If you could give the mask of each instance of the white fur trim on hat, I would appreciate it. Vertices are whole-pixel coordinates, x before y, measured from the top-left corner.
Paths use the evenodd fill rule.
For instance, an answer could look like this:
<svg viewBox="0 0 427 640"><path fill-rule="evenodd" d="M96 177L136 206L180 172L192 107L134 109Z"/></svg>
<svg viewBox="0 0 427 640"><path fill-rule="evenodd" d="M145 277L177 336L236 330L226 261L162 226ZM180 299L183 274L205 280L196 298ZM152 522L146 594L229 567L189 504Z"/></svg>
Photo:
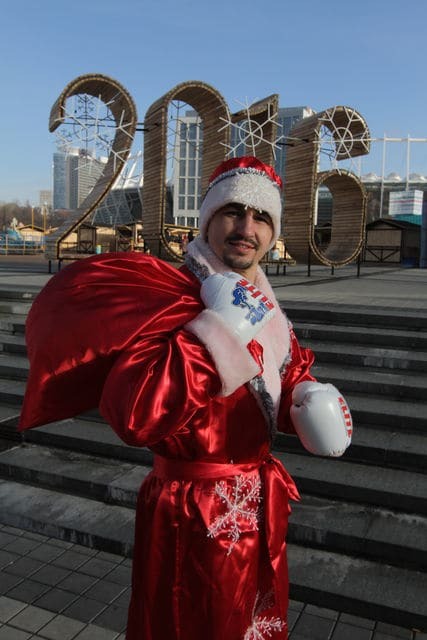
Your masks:
<svg viewBox="0 0 427 640"><path fill-rule="evenodd" d="M219 175L211 184L200 207L199 222L201 236L205 238L210 219L216 211L230 203L239 203L257 210L267 212L271 217L274 231L271 246L275 243L280 233L281 221L281 208L280 187L271 178L261 171L251 168L240 168Z"/></svg>

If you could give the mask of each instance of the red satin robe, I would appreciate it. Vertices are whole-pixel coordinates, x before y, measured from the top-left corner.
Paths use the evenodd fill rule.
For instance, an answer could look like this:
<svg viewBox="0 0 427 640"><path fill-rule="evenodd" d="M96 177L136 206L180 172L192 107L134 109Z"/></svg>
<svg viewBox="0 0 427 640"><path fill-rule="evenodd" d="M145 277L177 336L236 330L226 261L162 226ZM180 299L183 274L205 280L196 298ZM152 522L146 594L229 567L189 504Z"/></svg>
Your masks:
<svg viewBox="0 0 427 640"><path fill-rule="evenodd" d="M39 398L47 398L56 389L59 395L67 393L64 378L78 392L81 379L82 401L75 397L74 409L64 394L62 417L78 413L81 401L86 409L93 402L122 439L129 444L150 447L155 454L154 468L141 487L137 506L131 599L126 640L287 640L288 581L285 540L290 498L299 499L295 485L280 463L270 455L271 434L259 399L247 383L228 397L219 396L221 381L205 346L182 326L204 307L199 297L200 282L190 273L145 259L142 263L148 285L135 278L134 257L125 264L115 256L90 259L89 272L97 280L102 273L109 292L111 272L129 285L129 297L135 294L134 286L152 288L154 275L160 300L155 314L152 307L140 327L132 325L137 315L124 300L117 327L110 324L109 305L93 302L90 313L103 304L103 315L96 336L88 317L85 342L94 344L92 351L72 337L63 352L68 358L40 364L43 337L37 335L45 305L57 307L64 289L84 305L93 297L84 295L91 278L76 265L41 297L29 321L30 360L33 364L20 429L28 428L57 418L60 400L40 410ZM292 334L290 360L282 376L283 391L277 428L293 433L289 412L291 392L297 382L312 378L308 370L313 360L311 352L301 348ZM169 275L178 297L164 306ZM67 308L63 310L63 321L72 324L76 315ZM79 344L80 374L70 354ZM92 395L85 389L91 372L94 377ZM260 356L256 343L250 344L256 358Z"/></svg>

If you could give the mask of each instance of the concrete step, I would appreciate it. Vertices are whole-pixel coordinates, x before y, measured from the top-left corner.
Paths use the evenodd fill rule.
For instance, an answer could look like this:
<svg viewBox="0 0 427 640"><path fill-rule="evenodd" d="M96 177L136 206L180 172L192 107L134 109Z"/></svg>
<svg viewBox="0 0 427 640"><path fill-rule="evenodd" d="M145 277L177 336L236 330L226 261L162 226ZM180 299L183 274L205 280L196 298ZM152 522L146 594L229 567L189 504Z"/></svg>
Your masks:
<svg viewBox="0 0 427 640"><path fill-rule="evenodd" d="M331 458L323 458L286 452L276 452L277 456L281 461L295 480L300 491L312 495L338 500L367 504L398 511L422 515L427 515L427 502L424 498L427 494L427 475L399 469L385 468Z"/></svg>
<svg viewBox="0 0 427 640"><path fill-rule="evenodd" d="M38 294L40 290L40 287L34 286L23 286L18 284L8 285L2 283L0 286L0 300L17 301L32 301Z"/></svg>
<svg viewBox="0 0 427 640"><path fill-rule="evenodd" d="M409 566L416 562L416 544L421 542L423 561L425 556L425 520L413 518L406 520L398 514L384 511L375 512L349 505L336 505L304 496L304 502L293 506L290 530L289 558L291 582L291 597L307 602L403 626L425 628L427 623L425 604L426 574L419 570L374 561L363 556L363 551L369 556L376 548L400 560L403 553L407 554ZM134 512L131 508L65 493L45 488L8 480L0 480L0 522L105 551L130 556L132 552ZM110 490L115 486L134 487L134 496L141 477L131 477L128 468L119 476L117 466L111 471L104 467L96 470L93 486L99 488L103 481L109 482ZM72 477L72 481L82 482L81 472L87 474L89 465L62 458L59 463ZM350 548L341 553L323 548L331 544ZM352 555L351 548L357 549L357 557ZM294 543L300 539L305 543Z"/></svg>
<svg viewBox="0 0 427 640"><path fill-rule="evenodd" d="M0 351L0 379L5 378L11 380L26 380L29 372L29 362L27 358L19 354L11 353Z"/></svg>
<svg viewBox="0 0 427 640"><path fill-rule="evenodd" d="M112 553L130 556L132 552L135 513L133 509L108 504L94 500L7 480L0 480L0 521L5 524Z"/></svg>
<svg viewBox="0 0 427 640"><path fill-rule="evenodd" d="M423 515L427 514L427 476L422 473L391 467L384 467L352 461L345 456L341 459L321 458L294 451L275 449L275 453L294 478L302 491L318 496L376 505L389 509L402 510ZM27 443L63 448L91 455L99 455L148 466L152 465L152 454L148 449L128 446L123 443L107 425L78 419L73 419L27 431L24 436Z"/></svg>
<svg viewBox="0 0 427 640"><path fill-rule="evenodd" d="M0 330L8 332L14 334L25 335L25 324L27 316L27 311L23 314L13 313L7 312L9 313L0 313Z"/></svg>
<svg viewBox="0 0 427 640"><path fill-rule="evenodd" d="M357 425L353 433L352 443L343 456L342 460L410 471L423 472L427 469L427 439L424 434L418 433L391 431L383 429L376 429L371 425ZM293 452L305 455L309 455L303 447L298 438L292 435L278 433L274 439L274 450Z"/></svg>
<svg viewBox="0 0 427 640"><path fill-rule="evenodd" d="M291 598L313 604L317 606L343 611L369 619L379 620L410 629L427 630L427 577L425 573L414 570L405 570L376 562L312 548L289 544L288 549L290 580L290 594Z"/></svg>
<svg viewBox="0 0 427 640"><path fill-rule="evenodd" d="M358 327L376 327L380 329L416 330L425 332L427 324L427 314L421 310L412 311L386 307L356 307L345 305L330 305L319 303L309 303L301 301L286 301L283 307L292 323L296 324L300 322L327 325L344 325Z"/></svg>
<svg viewBox="0 0 427 640"><path fill-rule="evenodd" d="M361 424L368 425L391 430L399 430L403 432L412 431L426 432L427 423L426 414L426 407L425 403L404 400L384 397L379 395L372 395L360 394L352 391L345 394L346 399L350 407L355 425Z"/></svg>
<svg viewBox="0 0 427 640"><path fill-rule="evenodd" d="M27 315L31 307L32 302L27 302L11 300L5 300L0 298L0 313L4 314L23 315Z"/></svg>
<svg viewBox="0 0 427 640"><path fill-rule="evenodd" d="M404 350L410 350L427 351L427 333L426 329L427 323L427 319L423 330L407 330L404 324L402 329L391 329L384 327L377 328L370 326L369 331L365 331L359 326L333 325L316 323L304 322L303 321L294 323L294 327L296 334L301 341L308 341L308 346L314 342L327 342L331 344L344 343L355 345L365 345L377 348L390 348Z"/></svg>
<svg viewBox="0 0 427 640"><path fill-rule="evenodd" d="M427 403L427 373L421 372L416 373L405 371L366 367L362 368L347 363L346 354L342 354L340 364L337 356L338 363L323 362L315 364L311 370L314 376L320 381L329 382L337 386L343 393L352 392L363 394L367 397L373 394L386 396L396 399L412 400ZM427 415L427 404L425 404L425 415ZM0 358L0 372L1 370L1 356Z"/></svg>
<svg viewBox="0 0 427 640"><path fill-rule="evenodd" d="M12 334L5 332L0 331L0 348L3 352L16 355L21 355L19 356L27 358L27 351L25 339L24 335L20 334Z"/></svg>
<svg viewBox="0 0 427 640"><path fill-rule="evenodd" d="M288 534L288 541L297 544L351 555L361 558L374 559L379 562L406 568L412 568L421 571L427 571L427 517L407 514L375 507L340 501L322 499L303 493L301 502L293 504Z"/></svg>
<svg viewBox="0 0 427 640"><path fill-rule="evenodd" d="M315 354L317 362L324 363L341 363L341 365L366 368L374 368L388 370L405 373L418 372L427 376L427 352L421 351L406 351L401 349L387 348L380 348L367 345L355 345L344 343L320 342L313 340L305 341L304 339L301 344L312 349Z"/></svg>
<svg viewBox="0 0 427 640"><path fill-rule="evenodd" d="M10 379L0 378L0 405L5 404L9 406L14 406L21 407L23 400L25 391L26 383L23 379Z"/></svg>
<svg viewBox="0 0 427 640"><path fill-rule="evenodd" d="M304 494L302 502L293 506L292 525L290 529L290 540L301 544L343 551L347 553L372 557L405 567L427 568L427 516L409 515L368 505L345 503ZM113 459L107 459L55 448L32 445L20 445L0 452L0 476L4 479L71 494L122 506L135 508L139 487L152 468L148 466L126 463Z"/></svg>

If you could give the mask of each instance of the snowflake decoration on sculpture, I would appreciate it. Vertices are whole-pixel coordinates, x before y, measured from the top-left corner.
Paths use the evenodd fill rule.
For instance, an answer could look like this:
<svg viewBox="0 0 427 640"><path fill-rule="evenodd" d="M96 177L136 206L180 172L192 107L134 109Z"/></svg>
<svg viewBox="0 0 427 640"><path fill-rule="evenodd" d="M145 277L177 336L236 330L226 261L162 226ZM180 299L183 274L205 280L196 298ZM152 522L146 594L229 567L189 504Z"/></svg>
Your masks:
<svg viewBox="0 0 427 640"><path fill-rule="evenodd" d="M272 591L262 598L261 599L259 591L254 605L252 621L250 626L246 632L243 640L265 640L274 634L283 630L285 626L285 622L278 617L272 616L260 615L262 611L272 607L274 603Z"/></svg>
<svg viewBox="0 0 427 640"><path fill-rule="evenodd" d="M326 157L330 165L324 169L338 168L338 161L349 161L349 169L355 169L355 163L354 158L365 154L369 152L369 134L364 121L358 113L352 109L347 107L334 107L324 112L325 114L319 121L321 125L317 133L317 141L320 157Z"/></svg>
<svg viewBox="0 0 427 640"><path fill-rule="evenodd" d="M237 157L243 155L257 155L257 148L262 143L269 145L272 149L273 157L276 158L276 151L278 144L280 138L269 139L263 134L267 125L282 126L276 121L277 111L271 102L269 98L260 101L250 102L249 103L247 97L244 103L236 101L243 109L234 114L228 114L228 118L220 118L225 124L217 131L220 132L227 128L230 128L231 138L231 144L219 143L228 148L227 157ZM260 122L254 118L257 115L264 113L264 120Z"/></svg>
<svg viewBox="0 0 427 640"><path fill-rule="evenodd" d="M213 523L208 527L208 536L215 539L221 532L226 531L227 535L231 542L227 555L230 555L243 532L243 526L245 530L254 531L258 531L259 511L259 505L261 501L261 482L258 475L241 475L235 476L232 486L224 480L220 481L215 484L215 493L220 499L225 506L225 512L217 516Z"/></svg>
<svg viewBox="0 0 427 640"><path fill-rule="evenodd" d="M110 108L115 99L115 96L107 103L103 102L100 96L96 97L86 94L78 94L68 99L64 111L62 124L55 132L58 148L66 152L77 149L86 153L88 160L88 166L98 156L108 157L110 153L114 153L114 162L121 161L126 157L134 138L129 132L131 123L125 122L125 114L123 110L117 124ZM113 150L113 144L114 138L118 131L129 137L129 148L125 148L118 152Z"/></svg>

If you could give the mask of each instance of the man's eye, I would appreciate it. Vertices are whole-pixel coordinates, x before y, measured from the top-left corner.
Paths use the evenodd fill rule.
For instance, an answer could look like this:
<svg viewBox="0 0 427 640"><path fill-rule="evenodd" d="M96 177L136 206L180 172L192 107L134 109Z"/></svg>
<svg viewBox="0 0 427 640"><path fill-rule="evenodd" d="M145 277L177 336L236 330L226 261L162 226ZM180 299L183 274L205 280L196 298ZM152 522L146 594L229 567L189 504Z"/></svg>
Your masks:
<svg viewBox="0 0 427 640"><path fill-rule="evenodd" d="M270 218L267 216L263 214L259 214L259 215L254 216L255 220L256 220L263 223L270 224Z"/></svg>

